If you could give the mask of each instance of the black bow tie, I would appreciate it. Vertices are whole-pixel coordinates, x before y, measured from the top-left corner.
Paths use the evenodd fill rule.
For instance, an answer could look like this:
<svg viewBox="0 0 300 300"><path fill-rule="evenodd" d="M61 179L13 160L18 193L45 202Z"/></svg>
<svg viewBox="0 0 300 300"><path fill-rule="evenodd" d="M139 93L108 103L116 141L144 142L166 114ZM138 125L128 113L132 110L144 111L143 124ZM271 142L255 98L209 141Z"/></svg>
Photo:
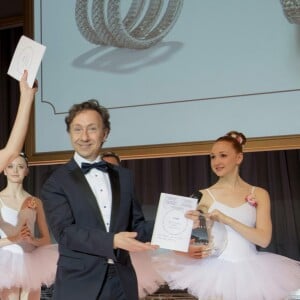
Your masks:
<svg viewBox="0 0 300 300"><path fill-rule="evenodd" d="M95 168L101 171L106 172L108 171L108 166L106 162L102 161L94 163L91 164L89 163L84 163L84 161L81 165L81 168L84 174L87 174L91 169Z"/></svg>

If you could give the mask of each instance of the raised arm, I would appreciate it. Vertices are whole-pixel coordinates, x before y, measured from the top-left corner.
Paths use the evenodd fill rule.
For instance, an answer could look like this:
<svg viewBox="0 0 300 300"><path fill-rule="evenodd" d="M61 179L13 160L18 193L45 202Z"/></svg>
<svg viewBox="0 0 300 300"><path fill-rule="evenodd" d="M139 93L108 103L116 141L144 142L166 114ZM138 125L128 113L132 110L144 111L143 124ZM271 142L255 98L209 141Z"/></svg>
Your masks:
<svg viewBox="0 0 300 300"><path fill-rule="evenodd" d="M5 147L0 150L0 171L1 173L8 163L18 156L22 149L26 135L29 122L30 118L31 109L35 94L37 91L37 81L31 89L27 83L27 71L25 71L20 81L20 100L17 114L12 131L11 131L9 139Z"/></svg>

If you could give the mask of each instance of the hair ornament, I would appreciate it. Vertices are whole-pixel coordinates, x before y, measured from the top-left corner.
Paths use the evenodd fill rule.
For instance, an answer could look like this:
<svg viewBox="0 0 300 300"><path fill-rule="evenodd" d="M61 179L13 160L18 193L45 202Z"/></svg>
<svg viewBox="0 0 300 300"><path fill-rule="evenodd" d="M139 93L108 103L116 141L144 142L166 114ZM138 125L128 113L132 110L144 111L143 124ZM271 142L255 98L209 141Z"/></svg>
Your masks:
<svg viewBox="0 0 300 300"><path fill-rule="evenodd" d="M28 162L29 163L27 155L26 156L25 152L20 152L19 155L21 157L25 160L27 166L28 166Z"/></svg>
<svg viewBox="0 0 300 300"><path fill-rule="evenodd" d="M229 134L229 136L237 140L239 144L243 145L243 138L238 134L233 132Z"/></svg>

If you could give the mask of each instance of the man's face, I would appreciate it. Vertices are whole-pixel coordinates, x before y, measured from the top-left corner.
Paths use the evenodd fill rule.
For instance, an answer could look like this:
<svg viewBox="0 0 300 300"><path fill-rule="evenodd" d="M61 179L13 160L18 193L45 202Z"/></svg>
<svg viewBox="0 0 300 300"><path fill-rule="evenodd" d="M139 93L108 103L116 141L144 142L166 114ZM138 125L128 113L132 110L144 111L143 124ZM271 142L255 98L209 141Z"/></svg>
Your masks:
<svg viewBox="0 0 300 300"><path fill-rule="evenodd" d="M100 149L102 144L105 140L107 136L107 129L105 129L102 118L98 112L93 110L85 110L77 114L70 125L70 136L72 145L74 149L79 155L88 160L91 161L95 160L99 154Z"/></svg>

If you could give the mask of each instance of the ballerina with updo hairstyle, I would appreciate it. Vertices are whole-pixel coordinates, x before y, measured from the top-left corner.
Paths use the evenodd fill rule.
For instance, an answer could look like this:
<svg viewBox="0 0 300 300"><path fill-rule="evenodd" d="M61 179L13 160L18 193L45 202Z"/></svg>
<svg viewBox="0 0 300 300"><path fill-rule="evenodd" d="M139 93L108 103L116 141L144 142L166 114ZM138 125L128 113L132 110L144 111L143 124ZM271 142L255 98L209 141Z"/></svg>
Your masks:
<svg viewBox="0 0 300 300"><path fill-rule="evenodd" d="M172 289L187 289L189 293L201 300L215 299L230 300L278 300L287 299L292 292L300 288L300 262L272 253L257 251L256 245L265 248L270 244L272 234L271 209L269 193L261 187L254 186L243 180L239 174L239 167L243 160L243 147L246 143L246 138L244 134L236 131L232 131L214 141L210 154L211 169L218 177L217 182L208 188L200 190L203 195L198 206L207 208L206 218L214 222L222 223L227 235L227 241L220 255L210 256L211 245L198 245L191 241L188 253L169 252L157 257L154 262L155 268Z"/></svg>
<svg viewBox="0 0 300 300"><path fill-rule="evenodd" d="M247 140L244 134L236 131L231 131L226 134L226 135L219 137L216 141L216 142L221 141L226 141L231 142L233 146L236 150L238 152L243 152L243 146L246 144Z"/></svg>
<svg viewBox="0 0 300 300"><path fill-rule="evenodd" d="M50 235L45 216L43 206L41 200L28 193L23 187L23 181L29 172L27 156L21 152L18 157L11 161L4 170L7 181L6 187L0 191L0 272L0 300L40 300L41 286L44 285L50 286L54 282L58 257L58 252L57 245L51 243Z"/></svg>

